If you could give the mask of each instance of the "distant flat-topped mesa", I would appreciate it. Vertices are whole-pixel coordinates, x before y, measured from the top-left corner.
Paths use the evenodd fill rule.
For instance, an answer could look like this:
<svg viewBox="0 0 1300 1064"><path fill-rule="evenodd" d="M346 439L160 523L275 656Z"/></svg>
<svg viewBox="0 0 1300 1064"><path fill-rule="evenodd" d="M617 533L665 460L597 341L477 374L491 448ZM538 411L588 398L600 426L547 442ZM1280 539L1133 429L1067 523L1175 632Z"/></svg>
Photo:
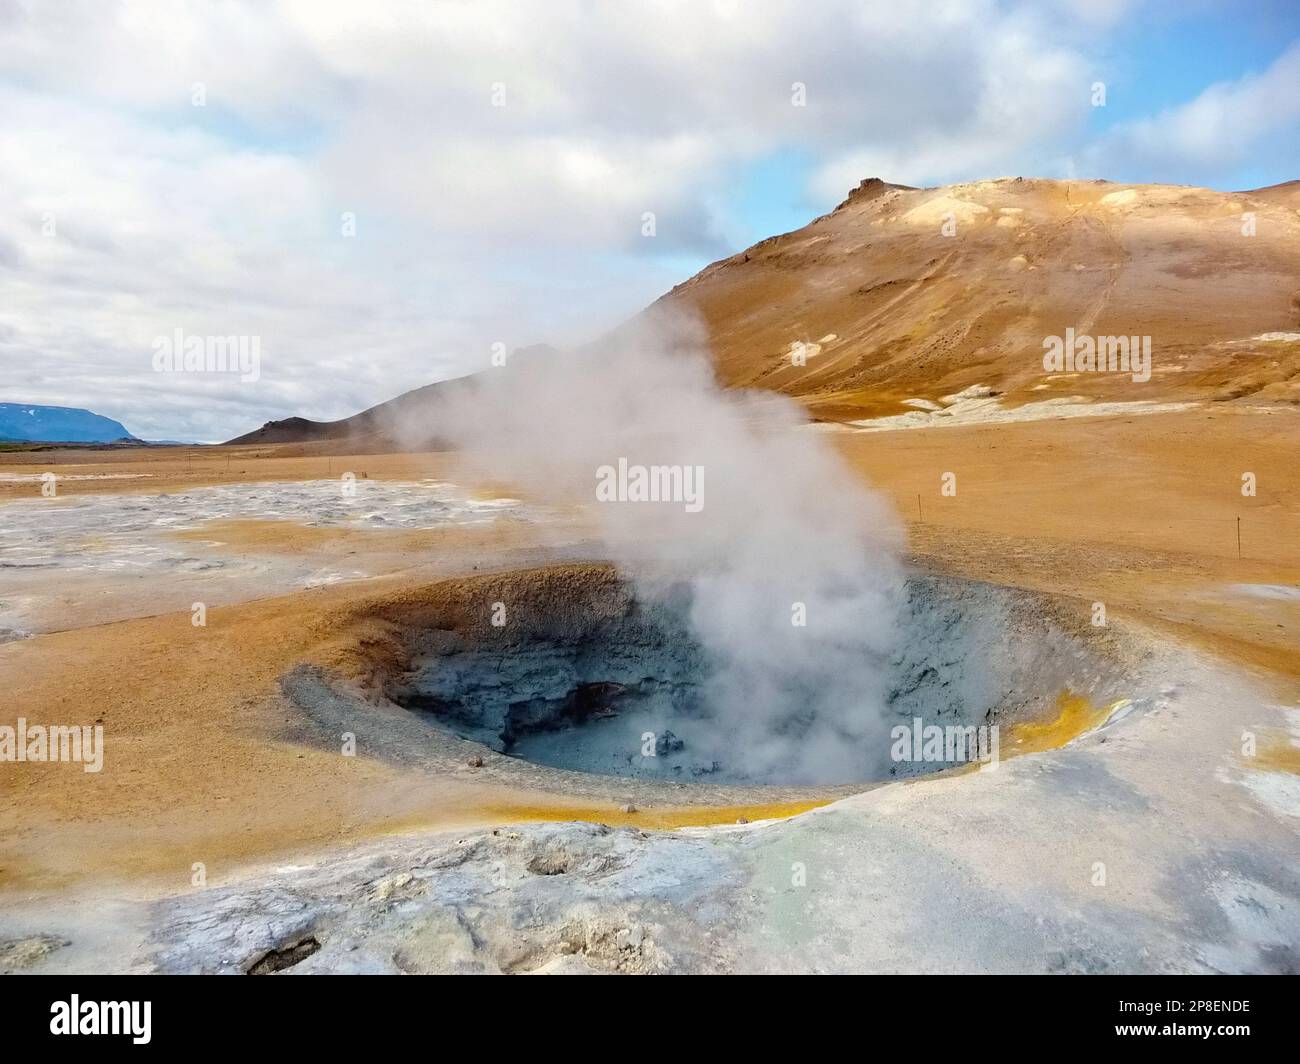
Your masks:
<svg viewBox="0 0 1300 1064"><path fill-rule="evenodd" d="M89 443L133 440L131 433L119 422L84 409L21 403L0 402L0 441Z"/></svg>

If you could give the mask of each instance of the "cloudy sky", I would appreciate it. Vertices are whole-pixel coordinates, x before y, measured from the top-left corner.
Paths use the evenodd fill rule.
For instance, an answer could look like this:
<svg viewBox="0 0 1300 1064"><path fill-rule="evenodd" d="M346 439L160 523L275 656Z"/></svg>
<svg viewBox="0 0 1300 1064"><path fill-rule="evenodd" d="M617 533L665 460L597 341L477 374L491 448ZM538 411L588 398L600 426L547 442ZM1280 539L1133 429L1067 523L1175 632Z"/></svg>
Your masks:
<svg viewBox="0 0 1300 1064"><path fill-rule="evenodd" d="M289 414L335 419L419 385L487 367L494 347L589 340L708 263L832 208L864 176L921 186L1007 175L1089 177L1247 188L1300 178L1300 5L1294 0L1036 0L619 0L221 3L0 0L0 400L89 407L146 438L219 441ZM154 339L182 328L185 334L259 337L261 378L153 372ZM1105 83L1105 107L1093 107L1093 83ZM654 212L655 235L642 235L645 212Z"/></svg>

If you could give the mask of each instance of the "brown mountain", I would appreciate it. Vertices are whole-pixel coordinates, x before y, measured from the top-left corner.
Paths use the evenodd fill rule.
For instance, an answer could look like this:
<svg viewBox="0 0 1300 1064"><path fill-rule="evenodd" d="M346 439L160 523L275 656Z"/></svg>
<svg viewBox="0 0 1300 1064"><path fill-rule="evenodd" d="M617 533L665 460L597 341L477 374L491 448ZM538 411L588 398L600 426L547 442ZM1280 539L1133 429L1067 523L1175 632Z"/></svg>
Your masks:
<svg viewBox="0 0 1300 1064"><path fill-rule="evenodd" d="M847 421L939 407L942 398L971 388L1008 407L1046 400L1300 402L1300 181L1235 194L1178 186L1013 178L920 190L866 179L835 210L795 232L771 238L711 265L654 304L699 315L707 329L719 377L728 386L771 389L797 398L817 419ZM296 418L272 423L231 443L348 439L383 442L386 420L436 406L436 397L456 381L420 388L345 420L323 424ZM1131 374L1044 371L1044 338L1065 335L1069 327L1079 336L1151 337L1151 379L1136 383Z"/></svg>

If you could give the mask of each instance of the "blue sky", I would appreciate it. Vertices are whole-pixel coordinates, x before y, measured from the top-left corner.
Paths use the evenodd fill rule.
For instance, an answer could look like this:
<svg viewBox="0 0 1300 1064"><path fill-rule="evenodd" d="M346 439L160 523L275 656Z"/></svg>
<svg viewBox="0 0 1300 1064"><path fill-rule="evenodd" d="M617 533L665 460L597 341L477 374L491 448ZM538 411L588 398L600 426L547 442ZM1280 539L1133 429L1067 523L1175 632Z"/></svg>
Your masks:
<svg viewBox="0 0 1300 1064"><path fill-rule="evenodd" d="M1089 108L1088 130L1094 136L1192 101L1210 86L1264 73L1300 40L1300 0L1250 0L1226 4L1190 0L1186 3L1135 6L1130 19L1118 22L1099 48L1091 70L1107 87L1105 107ZM797 229L836 204L835 196L818 195L811 183L818 164L816 155L798 146L789 146L741 166L730 205L731 222L725 233L740 248L769 235ZM1117 181L1208 185L1223 190L1241 190L1300 179L1300 140L1294 139L1281 151L1228 168L1196 166L1175 157L1167 167L1145 159L1134 163L1118 155L1103 172L1078 174L1082 177L1102 177ZM887 180L909 183L908 174L881 174ZM959 180L976 180L995 175L972 171ZM1028 176L1064 177L1064 172L1045 172Z"/></svg>
<svg viewBox="0 0 1300 1064"><path fill-rule="evenodd" d="M1015 175L1197 184L1236 190L1300 178L1300 4L1295 0L712 0L546 1L278 0L242 5L180 0L13 2L0 6L0 188L0 400L91 407L147 437L221 440L290 414L335 419L425 383L486 368L495 345L574 344L600 335L706 264L830 210L865 176L924 186ZM153 341L180 328L188 334L259 336L264 356L259 380L158 376L150 365ZM1091 107L1092 82L1106 82L1106 107ZM342 233L343 214L357 218L355 236ZM805 86L806 106L794 105L794 83ZM205 106L193 106L194 84L204 85Z"/></svg>
<svg viewBox="0 0 1300 1064"><path fill-rule="evenodd" d="M1100 131L1183 105L1216 83L1229 83L1267 71L1300 37L1300 4L1293 0L1252 0L1237 4L1192 3L1137 10L1131 23L1122 24L1109 48L1102 72L1112 87L1106 107L1092 111L1093 129ZM1116 159L1114 180L1211 183L1223 189L1245 189L1297 179L1300 159L1293 142L1291 151L1234 168L1226 175L1220 171L1205 173L1191 167L1181 174L1156 172L1150 165L1135 173L1125 173L1123 159Z"/></svg>

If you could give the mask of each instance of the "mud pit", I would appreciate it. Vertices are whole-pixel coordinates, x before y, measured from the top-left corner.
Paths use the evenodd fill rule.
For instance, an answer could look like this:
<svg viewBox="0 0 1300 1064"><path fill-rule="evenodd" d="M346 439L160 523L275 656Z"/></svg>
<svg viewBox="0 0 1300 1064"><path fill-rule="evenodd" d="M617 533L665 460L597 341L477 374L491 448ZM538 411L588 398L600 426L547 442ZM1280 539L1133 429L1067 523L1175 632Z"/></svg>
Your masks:
<svg viewBox="0 0 1300 1064"><path fill-rule="evenodd" d="M531 766L643 781L740 789L865 784L943 770L976 758L974 749L949 751L939 759L899 759L893 729L938 726L988 750L993 725L1000 729L1001 756L1008 756L1007 727L1054 716L1066 693L1099 706L1139 696L1128 673L1134 655L1108 630L1087 626L1087 608L997 586L918 573L909 577L900 596L896 645L889 664L882 723L856 756L857 769L849 779L806 778L787 766L756 773L745 756L745 737L713 713L708 692L715 668L691 629L689 592L679 587L653 599L640 599L632 585L606 566L564 566L449 582L430 591L427 603L380 610L386 638L368 638L354 650L369 686L369 698L402 712L387 715L391 741L420 742L408 725L418 722L435 735L455 739L462 758L478 749L498 767ZM796 700L771 727L796 751L809 723ZM862 713L882 713L864 702Z"/></svg>

